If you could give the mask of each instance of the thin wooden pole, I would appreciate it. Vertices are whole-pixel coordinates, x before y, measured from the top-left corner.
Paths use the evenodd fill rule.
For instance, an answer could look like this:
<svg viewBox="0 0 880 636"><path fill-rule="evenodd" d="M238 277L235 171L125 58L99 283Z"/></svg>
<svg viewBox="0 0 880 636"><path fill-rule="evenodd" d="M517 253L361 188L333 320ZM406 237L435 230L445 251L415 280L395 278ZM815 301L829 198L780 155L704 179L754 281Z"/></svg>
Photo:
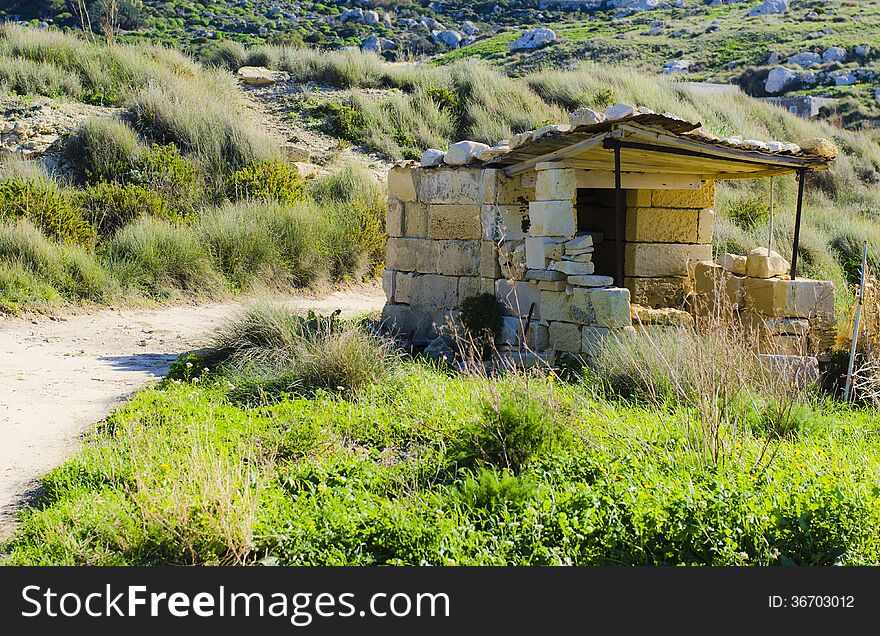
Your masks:
<svg viewBox="0 0 880 636"><path fill-rule="evenodd" d="M861 266L860 283L858 302L854 325L851 348L845 385L844 398L844 403L849 403L851 397L852 379L856 352L860 327L861 314L863 310L866 271L867 249L867 239L863 246L863 253Z"/></svg>
<svg viewBox="0 0 880 636"><path fill-rule="evenodd" d="M624 216L625 212L622 186L621 163L621 147L618 141L614 145L615 173L615 197L616 229L616 285L622 288L624 285L624 241L626 229Z"/></svg>
<svg viewBox="0 0 880 636"><path fill-rule="evenodd" d="M791 280L795 280L797 275L797 255L799 243L800 230L805 179L806 169L799 169L797 173L798 177L798 190L796 214L792 252L790 276Z"/></svg>
<svg viewBox="0 0 880 636"><path fill-rule="evenodd" d="M770 201L769 210L769 229L768 236L767 255L769 256L772 249L773 230L774 222L774 177L770 176L770 188L769 197Z"/></svg>

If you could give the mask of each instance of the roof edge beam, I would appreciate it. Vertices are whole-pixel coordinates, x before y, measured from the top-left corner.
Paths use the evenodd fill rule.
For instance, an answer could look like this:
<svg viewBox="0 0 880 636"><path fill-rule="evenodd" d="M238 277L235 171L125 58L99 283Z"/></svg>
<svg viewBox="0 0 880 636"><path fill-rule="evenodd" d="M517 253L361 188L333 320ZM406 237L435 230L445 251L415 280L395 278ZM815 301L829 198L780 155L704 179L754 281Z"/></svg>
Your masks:
<svg viewBox="0 0 880 636"><path fill-rule="evenodd" d="M820 158L810 159L780 155L766 155L758 151L730 148L709 144L674 136L661 134L641 127L624 124L619 128L633 134L647 136L665 143L671 144L672 148L663 146L653 146L645 144L645 150L651 149L657 151L677 154L677 150L690 151L692 156L708 159L720 159L767 166L788 166L793 171L803 168L810 168L814 169L823 167L824 163Z"/></svg>
<svg viewBox="0 0 880 636"><path fill-rule="evenodd" d="M578 154L578 153L601 144L608 138L615 138L621 136L616 130L606 134L602 134L585 139L570 146L567 146L546 154L529 159L520 163L509 166L503 169L506 175L511 176L525 171L534 168L537 164L559 160Z"/></svg>

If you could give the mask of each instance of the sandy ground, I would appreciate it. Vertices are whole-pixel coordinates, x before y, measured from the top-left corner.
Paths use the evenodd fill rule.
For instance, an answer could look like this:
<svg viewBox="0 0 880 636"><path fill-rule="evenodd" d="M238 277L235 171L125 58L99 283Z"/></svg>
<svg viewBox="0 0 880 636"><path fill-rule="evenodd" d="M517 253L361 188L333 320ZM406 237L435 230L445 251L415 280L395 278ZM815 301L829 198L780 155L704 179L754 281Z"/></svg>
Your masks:
<svg viewBox="0 0 880 636"><path fill-rule="evenodd" d="M153 310L103 310L92 314L30 319L8 318L0 321L0 539L9 534L14 527L15 513L36 491L38 478L65 460L78 449L83 434L108 415L115 406L136 391L161 378L178 354L203 346L213 327L243 308L241 302L193 306L175 306ZM285 305L326 314L340 308L348 317L380 309L385 300L380 288L360 287L319 296L285 299Z"/></svg>

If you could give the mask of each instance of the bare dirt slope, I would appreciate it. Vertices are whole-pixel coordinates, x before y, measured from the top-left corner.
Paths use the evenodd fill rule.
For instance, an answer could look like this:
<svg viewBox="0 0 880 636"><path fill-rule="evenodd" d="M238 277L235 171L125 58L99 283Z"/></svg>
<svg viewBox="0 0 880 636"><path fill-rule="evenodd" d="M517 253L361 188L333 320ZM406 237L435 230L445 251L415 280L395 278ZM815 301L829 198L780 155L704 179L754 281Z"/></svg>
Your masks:
<svg viewBox="0 0 880 636"><path fill-rule="evenodd" d="M37 478L61 463L78 448L82 433L107 416L114 406L137 390L161 378L178 354L203 346L214 326L242 309L241 302L195 306L176 306L153 310L103 310L97 313L60 318L10 319L0 321L0 539L12 530L15 512L35 489ZM325 314L340 309L348 316L363 314L381 308L385 298L380 289L370 286L335 292L328 295L287 299L284 304L306 311L310 309Z"/></svg>

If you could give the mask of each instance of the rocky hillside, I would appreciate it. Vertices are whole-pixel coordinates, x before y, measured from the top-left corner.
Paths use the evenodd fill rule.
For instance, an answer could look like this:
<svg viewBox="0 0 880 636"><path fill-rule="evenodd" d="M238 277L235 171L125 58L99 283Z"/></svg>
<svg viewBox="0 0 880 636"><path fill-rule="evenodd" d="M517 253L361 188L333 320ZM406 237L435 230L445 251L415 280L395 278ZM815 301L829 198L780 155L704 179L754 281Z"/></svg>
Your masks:
<svg viewBox="0 0 880 636"><path fill-rule="evenodd" d="M358 47L393 60L439 56L440 63L477 58L488 60L515 74L538 68L565 67L586 61L621 64L697 82L736 83L752 96L801 96L831 98L815 102L814 111L847 126L875 126L880 116L880 47L875 42L880 31L880 2L847 0L498 0L494 2L353 0L318 2L299 0L201 0L194 2L147 0L121 0L118 16L108 22L104 0L91 0L87 14L78 15L74 3L57 0L13 0L9 8L0 8L0 18L68 28L89 28L98 33L111 29L123 40L144 40L182 46L194 54L209 50L225 39L248 44L279 44L325 48Z"/></svg>

